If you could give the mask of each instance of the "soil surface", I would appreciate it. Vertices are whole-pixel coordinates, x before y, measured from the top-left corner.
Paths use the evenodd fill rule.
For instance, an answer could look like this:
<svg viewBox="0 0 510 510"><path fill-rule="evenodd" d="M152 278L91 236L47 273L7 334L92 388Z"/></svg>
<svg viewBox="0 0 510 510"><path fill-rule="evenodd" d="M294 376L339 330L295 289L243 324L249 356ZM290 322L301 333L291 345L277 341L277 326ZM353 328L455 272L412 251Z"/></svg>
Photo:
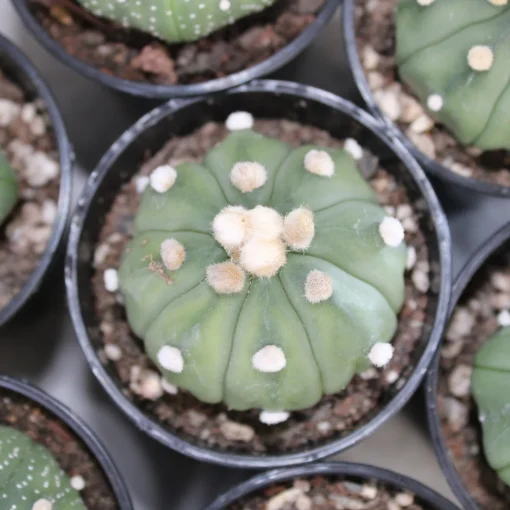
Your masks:
<svg viewBox="0 0 510 510"><path fill-rule="evenodd" d="M56 217L60 183L59 158L50 120L44 105L39 99L28 97L22 89L0 71L0 149L6 156L17 175L19 186L19 197L17 205L11 214L0 227L0 310L6 306L23 287L37 266L51 235Z"/></svg>
<svg viewBox="0 0 510 510"><path fill-rule="evenodd" d="M348 509L363 510L436 510L418 501L412 493L398 491L391 487L383 485L376 480L370 482L338 480L321 476L317 476L309 479L295 479L292 484L272 485L255 495L249 496L244 499L229 506L227 510L343 510Z"/></svg>
<svg viewBox="0 0 510 510"><path fill-rule="evenodd" d="M49 412L32 401L18 394L2 388L0 392L0 424L10 426L26 434L34 441L44 446L54 455L60 466L69 477L80 476L84 479L86 486L80 493L85 504L89 510L119 510L115 497L102 469L84 443L76 436L74 432L59 419Z"/></svg>
<svg viewBox="0 0 510 510"><path fill-rule="evenodd" d="M53 39L59 42L69 54L106 73L123 79L160 85L193 84L224 77L248 68L267 59L292 41L308 27L325 4L327 0L279 0L272 6L259 13L247 17L198 41L181 44L169 44L142 32L128 29L90 14L72 0L29 0L37 18Z"/></svg>
<svg viewBox="0 0 510 510"><path fill-rule="evenodd" d="M506 313L500 314L510 308L510 257L502 254L494 257L482 268L463 295L457 306L446 334L445 343L441 350L438 397L439 411L443 436L449 454L464 485L482 509L503 510L510 508L510 488L503 484L486 461L483 451L481 430L477 415L476 403L472 397L470 384L474 357L480 348L505 320ZM509 246L505 247L507 254Z"/></svg>
<svg viewBox="0 0 510 510"><path fill-rule="evenodd" d="M466 147L455 140L447 129L429 117L412 92L407 86L399 81L398 70L395 60L395 10L398 0L355 0L355 20L356 40L361 62L364 68L369 85L380 108L422 152L459 175L504 186L510 186L510 151L489 151L483 152L474 147Z"/></svg>
<svg viewBox="0 0 510 510"><path fill-rule="evenodd" d="M160 383L159 375L143 348L142 342L132 332L127 322L121 296L105 289L104 274L107 269L118 268L125 245L129 241L132 222L140 201L139 189L144 176L163 163L174 165L186 160L201 161L205 153L229 133L222 124L208 123L190 135L170 140L164 148L145 163L134 177L122 187L105 219L95 251L93 289L96 299L97 327L89 329L91 337L104 363L125 394L150 417L172 431L207 448L257 454L301 451L346 435L370 420L403 385L413 370L418 354L427 338L430 325L427 307L429 289L437 287L437 268L429 266L427 249L419 223L426 214L411 206L405 188L384 170L373 165L370 182L389 212L400 218L407 231L406 240L411 247L410 268L406 275L405 304L400 314L399 327L393 341L395 356L383 370L370 369L354 379L344 392L325 397L313 408L293 413L286 422L272 427L264 425L258 419L259 411L233 412L220 405L203 404L188 393ZM325 131L287 121L256 120L255 130L297 146L310 143L326 146L342 147L344 142L333 138Z"/></svg>

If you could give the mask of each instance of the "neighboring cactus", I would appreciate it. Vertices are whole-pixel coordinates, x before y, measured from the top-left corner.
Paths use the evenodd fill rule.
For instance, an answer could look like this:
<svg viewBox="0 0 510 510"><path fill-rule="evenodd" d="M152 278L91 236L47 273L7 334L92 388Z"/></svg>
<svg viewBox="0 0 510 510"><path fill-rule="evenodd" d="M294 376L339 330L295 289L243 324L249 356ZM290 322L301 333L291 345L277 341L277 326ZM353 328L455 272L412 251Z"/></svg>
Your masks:
<svg viewBox="0 0 510 510"><path fill-rule="evenodd" d="M18 188L16 176L10 165L0 151L0 226L12 210L18 198Z"/></svg>
<svg viewBox="0 0 510 510"><path fill-rule="evenodd" d="M397 220L386 216L369 185L364 181L351 154L344 150L305 146L294 150L282 142L245 129L232 133L207 154L202 165L194 163L160 167L153 171L135 220L134 236L123 257L118 279L132 330L145 341L145 349L169 382L184 388L206 403L224 402L230 409L245 410L287 411L311 407L324 395L342 391L355 374L374 364L381 367L391 359L393 350L390 342L397 326L397 315L405 298L403 277L407 254L402 226Z"/></svg>
<svg viewBox="0 0 510 510"><path fill-rule="evenodd" d="M252 13L258 12L273 4L275 0L141 0L78 0L84 7L96 15L108 18L122 24L123 26L136 28L172 43L197 40Z"/></svg>
<svg viewBox="0 0 510 510"><path fill-rule="evenodd" d="M61 469L52 455L45 447L34 442L26 435L21 432L10 427L0 426L0 509L5 510L87 510L78 493L72 486L70 479Z"/></svg>
<svg viewBox="0 0 510 510"><path fill-rule="evenodd" d="M478 407L479 418L483 432L483 441L485 454L489 463L507 485L510 485L510 327L505 327L492 336L480 349L475 358L472 379L472 392Z"/></svg>
<svg viewBox="0 0 510 510"><path fill-rule="evenodd" d="M510 149L510 65L510 5L507 0L400 0L397 11L396 50L400 77L413 91L433 116L450 129L459 142L485 150Z"/></svg>

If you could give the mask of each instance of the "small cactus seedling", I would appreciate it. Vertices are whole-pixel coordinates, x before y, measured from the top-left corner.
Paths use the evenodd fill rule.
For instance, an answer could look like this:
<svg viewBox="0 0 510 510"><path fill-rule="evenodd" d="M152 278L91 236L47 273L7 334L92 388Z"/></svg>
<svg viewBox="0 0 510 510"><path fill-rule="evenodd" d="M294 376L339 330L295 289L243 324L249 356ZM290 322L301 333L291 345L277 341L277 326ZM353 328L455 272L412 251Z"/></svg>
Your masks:
<svg viewBox="0 0 510 510"><path fill-rule="evenodd" d="M63 472L50 452L44 447L34 442L27 436L19 431L7 426L0 426L0 509L5 510L87 510L77 490L73 488L71 479Z"/></svg>
<svg viewBox="0 0 510 510"><path fill-rule="evenodd" d="M170 383L186 389L205 403L223 403L235 410L262 409L261 419L266 423L281 422L290 410L309 408L324 395L342 391L355 374L373 365L384 366L392 356L391 340L397 326L397 314L404 300L404 272L407 255L402 226L397 220L388 218L358 170L355 160L347 150L305 146L293 150L286 144L253 131L240 113L226 121L234 131L206 155L202 164L184 163L174 169L165 165L154 170L142 200L135 219L134 238L126 249L119 272L119 283L132 329L144 340L146 351ZM240 126L232 119L244 119Z"/></svg>
<svg viewBox="0 0 510 510"><path fill-rule="evenodd" d="M78 0L84 7L96 15L108 18L122 24L123 26L136 28L172 43L197 40L250 14L258 12L273 4L275 0L141 0Z"/></svg>
<svg viewBox="0 0 510 510"><path fill-rule="evenodd" d="M510 347L510 327L505 327L498 331L484 344L475 357L472 379L472 393L478 406L479 418L483 432L483 441L485 454L489 463L498 474L502 481L510 486Z"/></svg>
<svg viewBox="0 0 510 510"><path fill-rule="evenodd" d="M483 150L510 149L510 85L510 5L508 0L400 0L397 11L397 60L401 79L410 87L433 116L446 126L461 143L478 147Z"/></svg>
<svg viewBox="0 0 510 510"><path fill-rule="evenodd" d="M5 156L0 151L0 226L12 210L18 198L18 186L16 176Z"/></svg>

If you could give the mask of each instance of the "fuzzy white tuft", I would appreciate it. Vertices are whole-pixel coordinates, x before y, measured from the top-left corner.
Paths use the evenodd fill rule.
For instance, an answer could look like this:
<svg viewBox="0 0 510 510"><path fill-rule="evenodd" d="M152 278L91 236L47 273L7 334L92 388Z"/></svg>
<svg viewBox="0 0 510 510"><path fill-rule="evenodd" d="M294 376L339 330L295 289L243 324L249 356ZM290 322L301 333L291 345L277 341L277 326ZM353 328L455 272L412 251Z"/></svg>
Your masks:
<svg viewBox="0 0 510 510"><path fill-rule="evenodd" d="M422 6L428 6L435 2L435 0L417 0L417 3Z"/></svg>
<svg viewBox="0 0 510 510"><path fill-rule="evenodd" d="M182 373L184 366L184 362L183 357L181 352L178 348L171 346L163 346L158 352L157 357L158 361L163 368L174 373Z"/></svg>
<svg viewBox="0 0 510 510"><path fill-rule="evenodd" d="M164 193L168 191L175 183L177 176L176 170L172 167L168 165L162 165L164 166L157 167L151 174L149 178L150 185L156 192L160 193Z"/></svg>
<svg viewBox="0 0 510 510"><path fill-rule="evenodd" d="M388 216L387 215L379 225L379 232L384 242L387 246L394 247L398 247L404 240L405 234L404 229L401 223L398 219Z"/></svg>
<svg viewBox="0 0 510 510"><path fill-rule="evenodd" d="M113 268L105 269L103 276L104 284L106 290L113 293L117 291L119 287L119 281L118 274L117 270Z"/></svg>
<svg viewBox="0 0 510 510"><path fill-rule="evenodd" d="M428 109L434 112L438 112L442 109L444 105L444 101L441 95L437 94L433 94L428 97L427 102Z"/></svg>
<svg viewBox="0 0 510 510"><path fill-rule="evenodd" d="M52 510L53 508L53 503L46 499L38 499L33 505L31 509L32 510Z"/></svg>
<svg viewBox="0 0 510 510"><path fill-rule="evenodd" d="M280 347L273 345L267 345L257 352L252 358L252 364L253 368L261 372L268 373L277 373L284 369L286 365L286 360L284 352Z"/></svg>
<svg viewBox="0 0 510 510"><path fill-rule="evenodd" d="M246 276L242 268L232 262L225 262L216 264L208 266L206 271L207 283L219 294L231 294L241 292L244 288Z"/></svg>
<svg viewBox="0 0 510 510"><path fill-rule="evenodd" d="M173 238L171 238L166 240L161 243L160 251L160 255L164 265L167 269L171 271L175 271L179 269L182 265L186 258L186 251L184 247L180 242Z"/></svg>
<svg viewBox="0 0 510 510"><path fill-rule="evenodd" d="M243 207L237 206L227 206L214 218L212 227L215 239L229 252L242 245L247 235L249 225L247 211Z"/></svg>
<svg viewBox="0 0 510 510"><path fill-rule="evenodd" d="M243 193L249 193L263 186L267 180L267 172L264 166L257 162L240 162L235 164L230 173L230 180L233 186Z"/></svg>
<svg viewBox="0 0 510 510"><path fill-rule="evenodd" d="M348 152L356 161L358 161L362 159L364 154L363 149L356 140L350 138L345 141L344 150Z"/></svg>
<svg viewBox="0 0 510 510"><path fill-rule="evenodd" d="M254 124L254 119L253 115L248 112L238 111L233 113L229 115L226 121L226 126L228 130L233 131L244 130L251 129Z"/></svg>
<svg viewBox="0 0 510 510"><path fill-rule="evenodd" d="M70 484L73 489L77 491L81 491L85 488L86 484L85 480L82 476L78 475L74 475L70 480Z"/></svg>
<svg viewBox="0 0 510 510"><path fill-rule="evenodd" d="M333 293L333 283L331 277L322 271L317 270L313 270L308 273L305 283L305 296L308 302L312 304L316 304L325 301L331 297Z"/></svg>
<svg viewBox="0 0 510 510"><path fill-rule="evenodd" d="M329 153L325 151L319 150L311 150L306 154L304 162L305 168L308 171L314 174L326 177L330 177L334 175L335 169L335 165L333 160Z"/></svg>
<svg viewBox="0 0 510 510"><path fill-rule="evenodd" d="M315 235L315 230L313 214L311 210L302 207L292 211L285 217L284 224L284 237L285 241L289 247L294 250L304 250L308 249Z"/></svg>
<svg viewBox="0 0 510 510"><path fill-rule="evenodd" d="M284 243L279 239L267 240L254 237L248 240L241 249L240 264L246 271L256 276L269 278L275 275L281 267L285 266L286 260L286 251Z"/></svg>
<svg viewBox="0 0 510 510"><path fill-rule="evenodd" d="M502 6L507 5L509 0L488 0L489 2L490 3L496 6Z"/></svg>
<svg viewBox="0 0 510 510"><path fill-rule="evenodd" d="M279 213L274 209L260 205L249 211L249 221L250 225L249 236L256 237L262 239L276 239L282 235L284 227L283 219Z"/></svg>
<svg viewBox="0 0 510 510"><path fill-rule="evenodd" d="M485 45L475 45L469 50L468 55L468 63L471 69L476 70L474 71L482 72L490 70L494 62L494 55L493 51L489 46Z"/></svg>
<svg viewBox="0 0 510 510"><path fill-rule="evenodd" d="M368 358L372 364L379 368L383 367L389 363L393 356L394 350L393 346L391 344L382 342L378 342L373 345L369 353Z"/></svg>
<svg viewBox="0 0 510 510"><path fill-rule="evenodd" d="M283 411L262 411L259 416L259 420L264 424L269 425L276 425L287 421L290 416L290 413Z"/></svg>

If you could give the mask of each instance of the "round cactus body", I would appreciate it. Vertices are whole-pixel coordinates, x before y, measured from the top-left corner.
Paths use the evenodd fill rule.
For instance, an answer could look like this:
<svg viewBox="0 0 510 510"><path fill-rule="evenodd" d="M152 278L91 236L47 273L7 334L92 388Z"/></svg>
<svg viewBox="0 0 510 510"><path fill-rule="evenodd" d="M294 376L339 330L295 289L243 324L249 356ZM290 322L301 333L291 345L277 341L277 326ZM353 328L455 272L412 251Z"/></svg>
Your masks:
<svg viewBox="0 0 510 510"><path fill-rule="evenodd" d="M0 226L13 208L16 203L18 196L18 186L16 176L10 165L4 156L0 152Z"/></svg>
<svg viewBox="0 0 510 510"><path fill-rule="evenodd" d="M28 436L17 430L10 427L0 426L0 509L5 510L87 510L79 494L71 485L71 481L61 469L52 455L46 448L32 441Z"/></svg>
<svg viewBox="0 0 510 510"><path fill-rule="evenodd" d="M235 410L260 409L271 411L287 411L312 407L323 395L341 391L356 373L370 367L370 361L382 367L392 356L391 340L397 326L397 314L404 301L403 276L407 254L401 225L378 205L374 193L362 177L352 156L344 150L305 146L296 149L248 129L233 132L207 154L202 164L184 163L175 168L161 167L153 171L135 220L134 237L125 252L119 272L119 282L131 328L144 340L146 351L170 383L186 389L205 403L223 403Z"/></svg>
<svg viewBox="0 0 510 510"><path fill-rule="evenodd" d="M483 441L485 454L489 463L507 485L510 485L510 354L510 327L505 327L496 333L484 344L475 357L472 379L472 392L478 407L479 418L483 433Z"/></svg>
<svg viewBox="0 0 510 510"><path fill-rule="evenodd" d="M126 27L136 28L172 43L197 40L250 14L256 13L273 4L275 0L141 0L78 0L82 5L96 15L108 18L121 24Z"/></svg>
<svg viewBox="0 0 510 510"><path fill-rule="evenodd" d="M400 77L414 92L432 115L447 127L462 144L475 146L483 150L510 149L510 84L510 4L504 0L400 0L397 11L396 51Z"/></svg>

